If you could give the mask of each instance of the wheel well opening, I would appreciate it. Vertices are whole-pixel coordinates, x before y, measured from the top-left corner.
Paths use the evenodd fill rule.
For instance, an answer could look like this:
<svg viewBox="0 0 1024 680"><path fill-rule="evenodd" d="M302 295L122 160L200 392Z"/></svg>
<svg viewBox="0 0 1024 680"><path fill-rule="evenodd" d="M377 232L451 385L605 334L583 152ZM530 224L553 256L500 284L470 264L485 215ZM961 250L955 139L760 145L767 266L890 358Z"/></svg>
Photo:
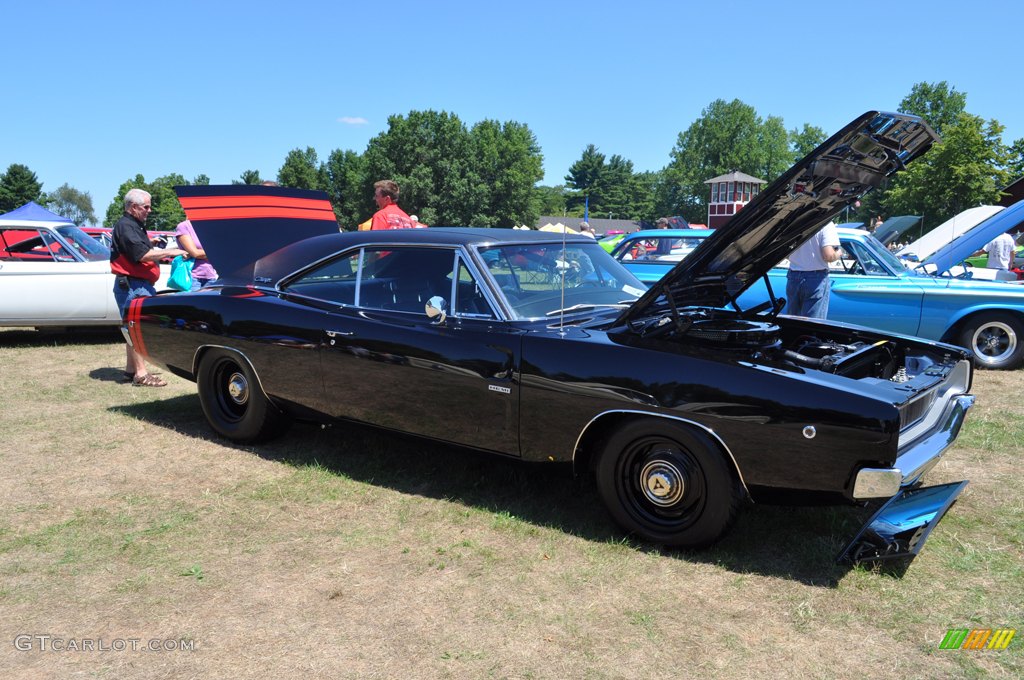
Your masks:
<svg viewBox="0 0 1024 680"><path fill-rule="evenodd" d="M718 438L702 428L691 423L673 418L651 414L625 413L608 413L599 417L588 426L579 440L573 457L573 470L575 475L593 474L600 451L614 431L628 423L646 419L667 421L702 436L711 442L719 454L726 462L735 483L742 491L743 495L749 498L749 493L744 483L736 462Z"/></svg>
<svg viewBox="0 0 1024 680"><path fill-rule="evenodd" d="M958 345L960 337L966 328L980 317L985 316L999 316L1004 315L1009 317L1021 324L1024 325L1024 313L1010 309L988 309L984 310L978 310L964 316L949 327L939 340L950 344Z"/></svg>

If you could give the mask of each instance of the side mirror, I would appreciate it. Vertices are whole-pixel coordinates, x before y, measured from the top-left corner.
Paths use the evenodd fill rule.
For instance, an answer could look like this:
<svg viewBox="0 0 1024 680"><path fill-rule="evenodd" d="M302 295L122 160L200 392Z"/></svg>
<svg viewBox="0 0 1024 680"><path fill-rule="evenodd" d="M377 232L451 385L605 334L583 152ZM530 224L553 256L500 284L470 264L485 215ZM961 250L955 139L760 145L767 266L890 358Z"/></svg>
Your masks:
<svg viewBox="0 0 1024 680"><path fill-rule="evenodd" d="M435 325L444 325L446 320L448 303L442 296L433 296L425 303L425 312L428 318L432 319Z"/></svg>

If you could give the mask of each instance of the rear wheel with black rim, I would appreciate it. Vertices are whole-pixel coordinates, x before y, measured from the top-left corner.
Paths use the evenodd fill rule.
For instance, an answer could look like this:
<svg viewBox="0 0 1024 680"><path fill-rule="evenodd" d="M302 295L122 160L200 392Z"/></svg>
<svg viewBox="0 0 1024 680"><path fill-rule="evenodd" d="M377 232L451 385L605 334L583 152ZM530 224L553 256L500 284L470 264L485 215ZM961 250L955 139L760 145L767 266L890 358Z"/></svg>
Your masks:
<svg viewBox="0 0 1024 680"><path fill-rule="evenodd" d="M222 436L236 442L248 443L269 440L287 428L289 421L269 400L263 392L254 371L247 361L236 353L222 350L213 350L203 356L198 369L197 382L199 396L203 411L211 427Z"/></svg>

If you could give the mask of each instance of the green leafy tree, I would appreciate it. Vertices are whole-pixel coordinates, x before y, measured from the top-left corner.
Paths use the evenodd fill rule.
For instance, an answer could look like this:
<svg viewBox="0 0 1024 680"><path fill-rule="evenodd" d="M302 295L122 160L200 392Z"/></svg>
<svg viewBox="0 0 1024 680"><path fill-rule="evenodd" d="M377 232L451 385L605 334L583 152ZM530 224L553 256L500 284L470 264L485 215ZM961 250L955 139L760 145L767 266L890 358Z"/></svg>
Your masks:
<svg viewBox="0 0 1024 680"><path fill-rule="evenodd" d="M791 167L794 163L789 134L784 126L783 119L777 116L768 116L760 125L758 131L758 145L761 151L759 161L760 165L754 167L754 172L748 174L764 179L778 177Z"/></svg>
<svg viewBox="0 0 1024 680"><path fill-rule="evenodd" d="M35 202L41 205L46 205L46 197L42 191L42 184L38 179L35 173L26 166L21 164L11 164L3 175L0 175L0 214L13 210L31 201Z"/></svg>
<svg viewBox="0 0 1024 680"><path fill-rule="evenodd" d="M566 194L564 185L549 186L543 185L538 185L533 188L532 195L532 200L534 206L533 213L539 216L561 216L565 214L566 208Z"/></svg>
<svg viewBox="0 0 1024 680"><path fill-rule="evenodd" d="M829 137L822 128L805 123L801 129L795 128L789 131L789 145L792 152L792 163L796 163L805 157L824 142Z"/></svg>
<svg viewBox="0 0 1024 680"><path fill-rule="evenodd" d="M233 180L231 184L256 185L261 184L263 181L258 170L245 170L241 175L239 180Z"/></svg>
<svg viewBox="0 0 1024 680"><path fill-rule="evenodd" d="M199 174L193 179L192 184L199 186L209 186L211 182L210 178L204 174Z"/></svg>
<svg viewBox="0 0 1024 680"><path fill-rule="evenodd" d="M503 124L492 120L485 120L474 125L470 132L472 176L479 184L479 191L483 200L479 208L481 212L470 217L470 224L483 226L506 227L533 223L539 215L533 204L533 187L543 176L543 158L534 135L526 125L510 121Z"/></svg>
<svg viewBox="0 0 1024 680"><path fill-rule="evenodd" d="M184 210L181 205L173 188L190 184L182 175L174 173L155 179L150 185L149 190L152 196L152 209L146 224L148 230L172 231L186 218Z"/></svg>
<svg viewBox="0 0 1024 680"><path fill-rule="evenodd" d="M47 206L51 211L68 219L80 226L95 223L96 219L90 194L86 192L82 192L65 183L47 195Z"/></svg>
<svg viewBox="0 0 1024 680"><path fill-rule="evenodd" d="M653 174L650 180L652 184L653 213L645 219L656 221L657 217L683 215L689 222L704 223L707 217L707 211L706 206L702 211L696 195L691 193L691 188L684 185L684 173L678 168L671 164ZM706 187L702 183L701 188L706 191Z"/></svg>
<svg viewBox="0 0 1024 680"><path fill-rule="evenodd" d="M363 193L366 182L365 171L365 162L361 156L350 150L333 150L325 164L326 190L330 198L337 220L342 227L351 230L357 229L357 225L372 215L367 209L365 196Z"/></svg>
<svg viewBox="0 0 1024 680"><path fill-rule="evenodd" d="M924 229L930 229L962 210L982 204L998 202L1000 191L1009 181L1009 173L1005 170L1006 152L1001 140L1003 126L994 120L986 122L979 117L961 112L953 124L946 124L942 141L933 146L928 153L895 178L882 200L888 215L912 214L924 216Z"/></svg>
<svg viewBox="0 0 1024 680"><path fill-rule="evenodd" d="M958 123L960 115L966 112L966 94L959 92L949 86L945 80L937 83L930 83L920 82L912 86L911 93L901 101L899 111L919 116L923 119L941 136L948 127Z"/></svg>
<svg viewBox="0 0 1024 680"><path fill-rule="evenodd" d="M908 214L923 216L923 229L928 230L966 208L998 201L1000 188L1005 186L1010 173L1007 169L1009 156L1001 138L1003 126L994 120L986 121L966 112L966 97L943 81L938 83L916 83L900 104L899 111L922 117L943 138L927 154L893 179L888 186L866 196L858 213L860 219L865 222L874 214L886 216Z"/></svg>
<svg viewBox="0 0 1024 680"><path fill-rule="evenodd" d="M610 157L601 174L597 205L591 212L595 217L607 217L625 219L633 219L637 218L636 205L638 198L635 193L636 189L632 162L619 155L615 154Z"/></svg>
<svg viewBox="0 0 1024 680"><path fill-rule="evenodd" d="M662 180L662 171L634 173L631 179L631 191L634 198L632 215L626 218L651 222L656 220L658 216L671 214L667 212L659 213L657 206L658 187Z"/></svg>
<svg viewBox="0 0 1024 680"><path fill-rule="evenodd" d="M648 173L635 174L632 161L616 154L607 159L592 143L585 148L580 159L571 166L566 177L567 185L572 191L566 192L567 213L573 216L584 216L586 202L589 198L589 214L595 217L606 217L637 220L653 220L652 212L656 203L652 195L655 185L655 176Z"/></svg>
<svg viewBox="0 0 1024 680"><path fill-rule="evenodd" d="M184 186L189 184L182 175L175 173L158 178L151 182L146 182L143 175L139 174L133 179L121 184L115 197L107 209L104 224L110 228L124 213L124 196L132 188L142 189L150 193L152 208L145 226L149 231L173 231L179 223L185 219L185 213L173 189L176 186Z"/></svg>
<svg viewBox="0 0 1024 680"><path fill-rule="evenodd" d="M473 166L472 140L466 127L456 115L430 110L409 112L408 116L394 115L388 118L388 130L371 139L363 156L366 161L366 183L363 190L367 215L377 210L373 200L373 183L382 179L393 179L400 187L399 205L408 213L417 215L424 223L433 225L490 226L474 222L474 217L484 215L487 195L479 174Z"/></svg>
<svg viewBox="0 0 1024 680"><path fill-rule="evenodd" d="M667 214L680 214L690 221L702 222L706 219L708 196L705 180L735 170L756 176L770 182L791 165L792 155L789 148L789 138L780 118L772 117L763 121L753 108L737 99L729 102L720 99L711 103L688 129L680 134L671 153L671 161L664 176L665 182L659 202Z"/></svg>
<svg viewBox="0 0 1024 680"><path fill-rule="evenodd" d="M595 145L591 144L584 149L580 159L570 166L568 173L565 177L566 187L570 190L566 199L566 206L569 213L575 216L583 216L588 200L592 202L596 199L601 189L601 176L604 171L606 158L604 154L599 152Z"/></svg>
<svg viewBox="0 0 1024 680"><path fill-rule="evenodd" d="M296 148L288 153L284 162L277 175L277 181L282 186L300 189L315 190L324 190L324 178L319 165L316 151L311 146L303 150Z"/></svg>
<svg viewBox="0 0 1024 680"><path fill-rule="evenodd" d="M1024 176L1024 137L1014 141L1008 150L1008 159L1006 168L1010 178L1011 182Z"/></svg>

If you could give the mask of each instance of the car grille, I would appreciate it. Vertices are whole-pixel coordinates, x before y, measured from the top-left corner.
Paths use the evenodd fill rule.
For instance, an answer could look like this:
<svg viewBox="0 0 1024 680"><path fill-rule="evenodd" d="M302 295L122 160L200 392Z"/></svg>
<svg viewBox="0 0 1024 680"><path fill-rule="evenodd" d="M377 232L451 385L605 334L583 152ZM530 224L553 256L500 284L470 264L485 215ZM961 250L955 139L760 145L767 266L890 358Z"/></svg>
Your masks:
<svg viewBox="0 0 1024 680"><path fill-rule="evenodd" d="M907 404L900 410L900 430L903 431L920 421L935 403L937 396L937 390L929 390L927 393Z"/></svg>
<svg viewBox="0 0 1024 680"><path fill-rule="evenodd" d="M923 436L937 432L943 425L949 408L955 398L967 393L971 375L970 360L961 359L951 366L942 381L899 407L900 426L899 441L900 450L911 445Z"/></svg>

